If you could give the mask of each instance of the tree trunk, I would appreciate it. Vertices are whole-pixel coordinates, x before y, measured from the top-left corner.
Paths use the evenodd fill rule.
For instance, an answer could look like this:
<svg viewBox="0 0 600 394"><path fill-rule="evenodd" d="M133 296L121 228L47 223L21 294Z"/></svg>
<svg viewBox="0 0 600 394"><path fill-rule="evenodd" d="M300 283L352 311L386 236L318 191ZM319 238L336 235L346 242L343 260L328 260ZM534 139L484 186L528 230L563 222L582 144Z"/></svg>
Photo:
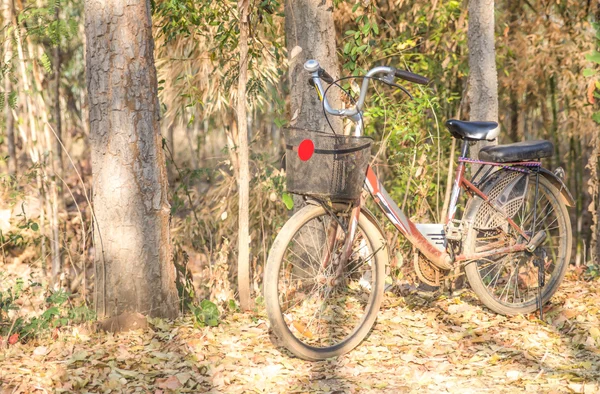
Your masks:
<svg viewBox="0 0 600 394"><path fill-rule="evenodd" d="M15 144L14 129L14 118L8 100L9 94L12 89L11 77L9 73L4 75L5 113L5 121L8 151L8 170L10 175L16 175L18 170L17 167L17 160ZM8 30L12 20L13 9L12 0L3 0L3 20L7 30ZM11 64L13 55L12 46L12 33L11 36L7 36L4 45L4 64Z"/></svg>
<svg viewBox="0 0 600 394"><path fill-rule="evenodd" d="M324 130L328 131L329 127L323 113L322 106L314 89L308 83L310 75L303 68L305 61L311 59L316 59L325 70L335 78L339 77L339 67L336 53L335 32L332 0L285 0L285 27L289 64L290 106L291 126L316 130ZM328 91L327 99L335 108L340 106L339 89L333 88ZM338 118L329 116L336 132L342 133L342 121Z"/></svg>
<svg viewBox="0 0 600 394"><path fill-rule="evenodd" d="M336 80L339 76L339 66L336 52L335 31L332 0L285 0L285 27L289 66L290 106L290 126L305 129L331 132L323 111L322 105L313 87L308 84L311 75L302 67L307 60L314 59ZM335 108L339 108L341 103L339 89L333 88L327 92L327 99ZM329 119L336 133L342 134L343 125L340 118L329 115ZM301 197L294 195L294 212L305 204Z"/></svg>
<svg viewBox="0 0 600 394"><path fill-rule="evenodd" d="M590 177L588 181L588 190L591 200L589 206L587 207L592 219L591 228L590 251L590 256L592 264L600 265L600 244L599 240L600 234L600 163L598 159L600 156L600 133L593 133L590 145L592 149L587 167L590 172Z"/></svg>
<svg viewBox="0 0 600 394"><path fill-rule="evenodd" d="M61 67L60 35L58 36L55 48L54 49L54 58L55 100L56 98L54 109L55 131L56 135L54 139L55 169L54 169L62 178L63 171L62 148L60 141L62 137L61 104L60 106L60 89ZM60 22L60 13L59 15L60 7L55 7L55 20L57 24Z"/></svg>
<svg viewBox="0 0 600 394"><path fill-rule="evenodd" d="M95 225L94 233L96 270L97 312L100 317L113 317L137 312L152 316L170 318L178 316L175 266L172 261L169 224L170 220L170 206L167 200L167 176L159 124L159 107L149 0L112 0L98 1L86 0L85 4L86 58L86 69L90 111L90 140L92 155Z"/></svg>
<svg viewBox="0 0 600 394"><path fill-rule="evenodd" d="M54 143L53 161L52 165L54 173L59 175L50 181L50 189L51 211L49 214L51 215L52 243L52 279L55 284L60 276L62 268L62 258L60 248L60 237L58 211L63 209L64 203L62 196L62 185L59 178L63 178L63 168L61 138L62 132L60 97L61 56L60 51L60 33L58 33L56 39L56 44L54 50L54 66L55 92L54 119L55 123L54 138L50 137ZM60 19L60 9L57 5L55 8L55 20L58 26Z"/></svg>
<svg viewBox="0 0 600 394"><path fill-rule="evenodd" d="M494 42L494 0L470 0L469 5L468 40L469 60L469 89L470 121L498 121L498 89ZM481 141L471 146L470 158L478 159L478 153L484 146L497 144L497 141ZM472 165L471 170L474 174L479 166Z"/></svg>
<svg viewBox="0 0 600 394"><path fill-rule="evenodd" d="M248 34L249 30L248 15L249 0L238 0L238 8L240 20L239 57L240 55L237 102L238 146L239 172L238 184L239 196L239 222L238 245L238 287L241 309L250 310L250 285L249 262L250 253L249 246L249 166L248 127L247 122L246 97L248 62Z"/></svg>

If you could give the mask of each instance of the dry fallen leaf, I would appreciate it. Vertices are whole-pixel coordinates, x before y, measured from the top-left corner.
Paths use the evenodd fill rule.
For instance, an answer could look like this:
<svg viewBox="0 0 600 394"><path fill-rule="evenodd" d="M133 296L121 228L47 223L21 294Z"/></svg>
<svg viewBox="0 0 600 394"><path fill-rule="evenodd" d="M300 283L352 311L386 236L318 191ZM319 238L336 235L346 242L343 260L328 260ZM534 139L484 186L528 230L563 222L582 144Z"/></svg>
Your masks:
<svg viewBox="0 0 600 394"><path fill-rule="evenodd" d="M158 379L156 381L156 386L163 389L167 389L174 390L178 389L182 387L182 385L178 378L175 376L169 376L168 378Z"/></svg>
<svg viewBox="0 0 600 394"><path fill-rule="evenodd" d="M33 355L38 356L42 356L47 354L48 352L48 348L45 346L39 346L35 348L33 352Z"/></svg>

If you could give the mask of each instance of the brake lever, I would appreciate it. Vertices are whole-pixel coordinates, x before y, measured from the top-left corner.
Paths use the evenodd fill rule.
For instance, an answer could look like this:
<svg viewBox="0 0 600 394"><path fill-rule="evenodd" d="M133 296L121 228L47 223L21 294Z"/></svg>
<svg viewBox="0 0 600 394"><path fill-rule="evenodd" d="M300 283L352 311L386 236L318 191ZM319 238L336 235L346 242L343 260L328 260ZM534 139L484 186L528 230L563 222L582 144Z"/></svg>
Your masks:
<svg viewBox="0 0 600 394"><path fill-rule="evenodd" d="M402 86L394 82L390 82L382 78L381 77L380 81L390 86L395 87L401 90L406 94L408 95L411 100L414 100L414 98L408 90Z"/></svg>
<svg viewBox="0 0 600 394"><path fill-rule="evenodd" d="M407 89L406 89L402 86L396 83L395 82L395 69L392 70L392 71L388 73L382 78L375 78L386 84L397 88L401 90L406 94L408 95L411 100L414 100L414 98Z"/></svg>

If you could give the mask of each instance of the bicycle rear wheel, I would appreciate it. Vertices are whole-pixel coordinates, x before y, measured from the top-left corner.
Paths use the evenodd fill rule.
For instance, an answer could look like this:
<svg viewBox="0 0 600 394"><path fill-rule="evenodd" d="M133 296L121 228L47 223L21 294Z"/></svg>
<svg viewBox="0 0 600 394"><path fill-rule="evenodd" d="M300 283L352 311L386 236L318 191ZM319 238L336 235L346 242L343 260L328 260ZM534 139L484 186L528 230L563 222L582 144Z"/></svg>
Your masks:
<svg viewBox="0 0 600 394"><path fill-rule="evenodd" d="M347 235L346 230L351 211L347 206L337 205L328 213L323 207L309 205L297 212L284 226L276 238L270 251L265 271L264 291L267 311L272 329L287 349L300 358L311 360L320 360L344 354L359 344L368 333L375 321L383 296L387 252L383 236L378 229L364 214L360 215L350 257L344 262L340 261L341 250Z"/></svg>
<svg viewBox="0 0 600 394"><path fill-rule="evenodd" d="M536 208L535 233L545 232L545 240L532 252L522 251L469 262L465 267L465 273L472 288L485 306L498 313L508 315L532 312L539 307L538 296L541 290L542 304L546 303L556 291L563 279L569 263L572 241L571 225L566 206L562 201L558 190L548 181L540 175L537 201L535 197L535 175L531 174L522 205L512 217L515 223L530 236L534 236L534 208ZM465 253L477 253L528 242L504 219L499 221L495 218L497 227L484 229L470 228L465 243ZM481 218L481 212L493 212L485 207L483 199L475 198L467 209L477 209L479 221L486 222L486 218ZM538 283L539 268L543 263L544 283L541 289Z"/></svg>

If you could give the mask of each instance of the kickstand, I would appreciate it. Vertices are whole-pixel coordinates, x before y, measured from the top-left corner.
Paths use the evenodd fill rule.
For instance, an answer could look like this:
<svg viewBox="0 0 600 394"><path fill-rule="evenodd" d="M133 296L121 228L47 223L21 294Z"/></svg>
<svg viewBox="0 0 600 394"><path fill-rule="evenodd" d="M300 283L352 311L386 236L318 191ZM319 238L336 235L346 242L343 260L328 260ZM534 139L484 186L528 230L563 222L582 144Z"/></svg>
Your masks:
<svg viewBox="0 0 600 394"><path fill-rule="evenodd" d="M538 304L539 308L540 320L543 320L543 313L542 294L542 290L545 284L544 260L541 258L539 258L535 261L537 262L538 274Z"/></svg>

